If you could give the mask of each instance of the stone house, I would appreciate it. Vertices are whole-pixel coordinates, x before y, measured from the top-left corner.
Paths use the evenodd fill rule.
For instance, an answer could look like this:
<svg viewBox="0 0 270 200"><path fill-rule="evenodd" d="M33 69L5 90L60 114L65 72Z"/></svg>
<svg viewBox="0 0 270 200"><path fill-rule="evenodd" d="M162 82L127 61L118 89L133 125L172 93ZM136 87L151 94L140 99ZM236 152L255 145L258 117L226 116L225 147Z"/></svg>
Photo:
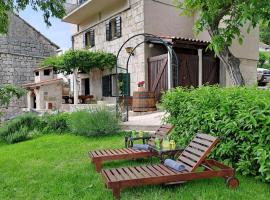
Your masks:
<svg viewBox="0 0 270 200"><path fill-rule="evenodd" d="M137 88L138 81L145 81L145 87L150 90L154 89L157 96L162 91L174 86L197 86L205 83L216 84L223 86L231 85L229 77L220 61L214 56L212 52L206 51L210 38L206 31L197 36L193 32L193 28L194 22L197 17L196 13L192 17L183 16L179 16L180 11L176 9L172 0L73 0L74 6L63 19L63 21L72 24L72 40L74 49L88 49L92 51L100 50L116 54L125 41L136 34L148 33L163 37L164 41L169 43L177 54L178 62L177 71L173 70L168 64L169 57L167 49L158 42L145 42L138 47L131 58L128 70L130 78L130 96ZM234 55L241 59L241 70L247 84L252 84L256 83L256 67L258 59L259 40L258 27L246 35L243 45L234 42L231 48ZM113 100L116 93L115 82L116 84L115 71L106 71L94 70L88 73L83 75L83 84L81 92L85 91L85 86L90 88L86 90L99 99L103 99L107 101ZM119 57L119 62L121 67L125 68L129 53L122 51ZM141 42L143 38L137 37L125 45L133 48Z"/></svg>
<svg viewBox="0 0 270 200"><path fill-rule="evenodd" d="M5 35L0 35L0 85L5 84L12 84L18 86L34 81L34 74L33 70L38 66L41 60L45 58L56 54L59 47L43 35L24 20L15 14L10 14L10 20L8 33ZM11 118L11 117L22 112L22 108L25 108L27 104L26 101L26 97L16 101L12 102L8 109L4 108L0 108L0 112L3 112L2 120Z"/></svg>
<svg viewBox="0 0 270 200"><path fill-rule="evenodd" d="M33 83L29 83L22 85L28 90L27 95L27 110L29 111L32 109L39 111L58 110L60 109L62 104L63 88L63 79L57 77L57 73L54 71L52 67L42 67L34 70L35 74L35 80Z"/></svg>

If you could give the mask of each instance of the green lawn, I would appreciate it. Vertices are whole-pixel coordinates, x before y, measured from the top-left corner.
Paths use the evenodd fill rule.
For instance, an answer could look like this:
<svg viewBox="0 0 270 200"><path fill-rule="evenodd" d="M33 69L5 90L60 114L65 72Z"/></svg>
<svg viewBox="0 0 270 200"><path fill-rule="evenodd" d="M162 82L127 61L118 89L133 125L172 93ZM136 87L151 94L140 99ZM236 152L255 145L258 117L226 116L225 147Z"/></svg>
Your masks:
<svg viewBox="0 0 270 200"><path fill-rule="evenodd" d="M94 167L90 164L87 153L90 150L105 148L114 148L123 146L123 136L119 136L100 138L86 138L77 136L65 135L61 136L51 135L47 135L33 140L13 145L6 145L0 142L0 200L6 200L10 199L15 200L20 199L29 200L33 199L42 200L58 200L76 199L95 200L108 200L113 199L111 191L105 188L100 175L95 172ZM255 180L256 179L237 176L240 180L240 187L235 190L231 190L226 187L223 179L217 179L193 181L182 185L166 187L164 186L149 186L123 190L122 195L122 200L161 200L182 200L228 200L246 200L250 199L263 200L269 199L270 193L270 186ZM105 167L114 167L128 165L137 165L146 164L145 160L135 162L115 162L106 164Z"/></svg>

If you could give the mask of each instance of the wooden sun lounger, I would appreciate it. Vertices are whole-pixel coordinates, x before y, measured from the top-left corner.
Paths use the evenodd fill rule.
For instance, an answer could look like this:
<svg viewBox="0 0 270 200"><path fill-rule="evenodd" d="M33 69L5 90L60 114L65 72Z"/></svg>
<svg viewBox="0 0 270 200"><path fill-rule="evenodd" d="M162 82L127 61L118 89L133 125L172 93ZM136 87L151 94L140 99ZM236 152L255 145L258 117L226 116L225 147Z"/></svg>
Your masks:
<svg viewBox="0 0 270 200"><path fill-rule="evenodd" d="M100 172L102 168L102 164L104 161L119 160L134 159L148 157L155 156L155 152L148 150L135 150L131 148L124 148L120 149L97 150L89 152L89 156L91 160L91 161L95 166L97 172ZM147 144L153 145L154 143L155 138L159 138L162 140L164 136L168 135L174 127L170 125L162 125L149 140Z"/></svg>
<svg viewBox="0 0 270 200"><path fill-rule="evenodd" d="M129 167L110 169L102 170L102 175L105 182L106 187L112 189L113 195L116 199L120 199L120 195L121 189L137 186L159 184L169 184L183 182L192 180L196 179L200 179L217 177L221 177L226 178L227 184L230 188L234 188L239 185L239 181L235 177L235 173L234 169L227 166L214 160L204 160L217 143L218 139L212 136L204 134L197 134L195 137L186 148L178 158L177 161L185 166L185 170L180 172L174 170L162 164L152 165L133 167ZM205 170L201 171L196 171L200 165Z"/></svg>

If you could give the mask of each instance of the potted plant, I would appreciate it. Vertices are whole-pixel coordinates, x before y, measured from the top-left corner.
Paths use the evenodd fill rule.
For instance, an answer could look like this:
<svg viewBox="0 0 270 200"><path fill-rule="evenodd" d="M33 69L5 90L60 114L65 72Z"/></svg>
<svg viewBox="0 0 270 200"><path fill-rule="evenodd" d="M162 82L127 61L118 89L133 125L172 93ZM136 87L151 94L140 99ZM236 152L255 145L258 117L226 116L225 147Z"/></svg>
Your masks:
<svg viewBox="0 0 270 200"><path fill-rule="evenodd" d="M137 83L138 87L138 91L144 91L145 90L144 86L145 82L143 81L141 81Z"/></svg>

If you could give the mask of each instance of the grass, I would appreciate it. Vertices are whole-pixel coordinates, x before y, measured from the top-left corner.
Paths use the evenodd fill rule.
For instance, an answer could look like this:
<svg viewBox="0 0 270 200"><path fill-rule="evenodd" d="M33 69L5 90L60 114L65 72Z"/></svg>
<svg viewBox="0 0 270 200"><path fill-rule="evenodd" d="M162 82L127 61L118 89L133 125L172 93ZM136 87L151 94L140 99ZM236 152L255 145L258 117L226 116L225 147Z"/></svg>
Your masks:
<svg viewBox="0 0 270 200"><path fill-rule="evenodd" d="M90 164L87 153L90 150L105 148L115 148L123 146L123 136L113 136L101 138L87 138L69 135L47 135L33 140L11 145L7 145L0 142L0 200L18 200L22 199L55 200L81 199L90 200L113 200L111 190L105 189L100 175L95 172L94 167ZM122 190L122 200L145 200L149 199L154 200L210 200L231 200L235 199L240 200L247 200L251 199L262 200L268 199L270 195L270 186L250 178L239 176L240 182L240 187L235 190L231 190L226 187L223 179L214 179L194 181L182 185L174 186L149 186ZM105 164L104 168L131 165L140 165L148 163L144 160L138 161L126 161L112 162Z"/></svg>

